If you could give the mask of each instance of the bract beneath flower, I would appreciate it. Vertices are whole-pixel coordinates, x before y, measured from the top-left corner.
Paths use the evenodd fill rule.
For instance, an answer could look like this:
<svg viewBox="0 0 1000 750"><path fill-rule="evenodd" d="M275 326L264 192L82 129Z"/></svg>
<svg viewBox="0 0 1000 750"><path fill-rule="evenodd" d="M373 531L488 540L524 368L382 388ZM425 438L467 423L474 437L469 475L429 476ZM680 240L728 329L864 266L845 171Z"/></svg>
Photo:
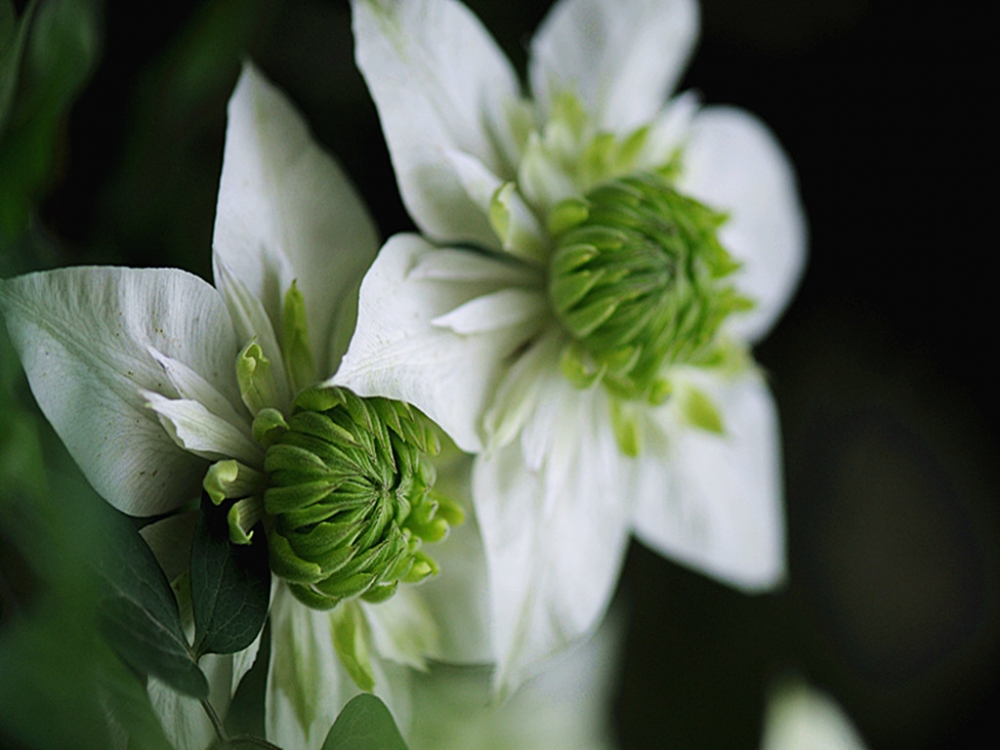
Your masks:
<svg viewBox="0 0 1000 750"><path fill-rule="evenodd" d="M473 490L489 568L493 648L500 663L495 686L505 691L535 671L543 660L596 627L614 588L630 530L659 551L747 590L769 589L784 577L784 540L778 436L773 401L748 352L785 307L805 262L805 226L791 165L773 136L753 115L731 107L701 107L689 93L668 99L695 42L698 13L694 0L559 0L530 43L527 97L507 59L473 14L455 0L352 0L357 61L376 103L404 202L425 237L402 235L389 239L362 285L357 329L336 380L364 395L384 395L411 402L440 424L462 448L476 453Z"/></svg>

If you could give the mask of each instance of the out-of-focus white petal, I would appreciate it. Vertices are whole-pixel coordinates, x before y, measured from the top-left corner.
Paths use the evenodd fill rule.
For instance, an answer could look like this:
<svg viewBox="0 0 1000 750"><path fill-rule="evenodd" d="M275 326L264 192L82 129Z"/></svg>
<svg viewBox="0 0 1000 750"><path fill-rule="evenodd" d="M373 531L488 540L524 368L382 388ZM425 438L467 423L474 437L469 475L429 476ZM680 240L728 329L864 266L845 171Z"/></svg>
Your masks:
<svg viewBox="0 0 1000 750"><path fill-rule="evenodd" d="M501 694L512 689L538 669L540 663L596 627L611 597L627 544L631 507L627 460L619 450L609 419L607 398L603 389L577 390L557 371L549 373L536 385L541 391L538 408L525 428L523 437L490 455L478 455L474 468L473 494L489 567L494 650L499 663L494 682Z"/></svg>
<svg viewBox="0 0 1000 750"><path fill-rule="evenodd" d="M214 728L200 701L178 693L154 677L149 677L147 688L153 709L160 721L167 737L176 750L206 750L216 739ZM207 654L200 660L199 665L205 673L209 684L209 701L220 717L224 717L229 708L232 667L232 655Z"/></svg>
<svg viewBox="0 0 1000 750"><path fill-rule="evenodd" d="M284 295L294 279L303 294L308 317L310 342L320 378L330 375L337 355L329 350L338 308L371 262L379 245L376 229L358 195L334 159L313 140L299 112L248 62L229 102L229 116L213 243L214 250L262 303L275 327L279 329Z"/></svg>
<svg viewBox="0 0 1000 750"><path fill-rule="evenodd" d="M148 405L159 417L164 429L180 447L203 458L214 460L234 458L249 466L261 467L263 463L264 449L247 433L245 424L234 425L208 411L202 404L190 400L166 398L150 391L143 391Z"/></svg>
<svg viewBox="0 0 1000 750"><path fill-rule="evenodd" d="M454 280L440 280L411 272L425 257L441 252L416 235L398 235L388 240L361 286L357 329L333 383L350 388L362 396L383 396L402 400L417 406L441 426L463 450L474 452L482 447L479 425L484 409L505 364L505 359L536 333L537 326L523 323L465 336L433 322L471 300L504 288L509 282L508 263L483 256L478 260L479 278L468 282L461 278L470 272L466 262Z"/></svg>
<svg viewBox="0 0 1000 750"><path fill-rule="evenodd" d="M179 270L141 270L105 267L86 267L31 274L0 283L0 304L13 342L18 351L37 402L94 488L116 508L135 515L152 515L183 505L203 474L205 462L179 448L164 430L140 391L147 390L175 398L178 394L160 364L150 353L150 347L187 366L231 402L239 403L233 367L238 349L233 328L220 295L208 283Z"/></svg>
<svg viewBox="0 0 1000 750"><path fill-rule="evenodd" d="M771 131L755 116L739 108L718 106L701 109L693 119L679 184L681 189L717 209L729 214L729 221L719 230L720 241L744 267L733 277L738 288L757 303L757 307L748 313L730 318L731 329L747 340L756 340L766 334L788 303L805 266L807 233L805 216L800 200L793 165Z"/></svg>
<svg viewBox="0 0 1000 750"><path fill-rule="evenodd" d="M391 598L378 604L363 606L368 618L374 643L381 657L419 669L424 669L427 658L440 658L440 642L438 630L431 611L421 595L421 588L402 584Z"/></svg>
<svg viewBox="0 0 1000 750"><path fill-rule="evenodd" d="M511 122L519 97L517 79L508 61L476 17L465 6L453 0L353 0L352 5L357 61L377 106L404 203L420 229L436 241L471 241L489 247L497 244L486 214L471 196L447 153L456 150L476 158L486 169L505 180L513 177L517 148Z"/></svg>
<svg viewBox="0 0 1000 750"><path fill-rule="evenodd" d="M296 748L300 750L319 750L329 730L343 706L359 691L343 668L334 648L330 613L311 609L295 600L284 585L280 585L272 602L270 618L271 646L268 680L265 696L265 724L267 739L283 748Z"/></svg>
<svg viewBox="0 0 1000 750"><path fill-rule="evenodd" d="M530 76L533 92L546 118L554 96L568 90L580 96L599 129L622 133L643 125L661 109L681 74L697 37L698 5L691 0L563 0L552 9L534 37L531 47Z"/></svg>
<svg viewBox="0 0 1000 750"><path fill-rule="evenodd" d="M611 732L612 703L623 624L613 611L596 634L553 660L540 675L525 683L506 703L491 701L489 669L436 665L429 673L414 675L414 720L408 739L411 750L468 750L473 747L494 750L610 750L615 747Z"/></svg>
<svg viewBox="0 0 1000 750"><path fill-rule="evenodd" d="M786 570L780 437L774 400L759 374L750 372L729 379L718 375L701 375L692 369L690 375L697 378L697 387L710 398L722 416L724 432L721 436L684 423L670 407L662 407L648 420L638 467L635 531L639 539L660 553L748 591L766 590L784 581Z"/></svg>
<svg viewBox="0 0 1000 750"><path fill-rule="evenodd" d="M490 640L488 578L485 554L477 520L471 502L471 471L473 456L458 451L452 445L449 456L445 456L446 447L434 461L437 472L435 491L462 505L466 517L461 525L451 528L445 541L428 547L428 552L440 566L440 573L422 582L418 590L433 613L439 632L439 659L460 663L493 662L492 646Z"/></svg>
<svg viewBox="0 0 1000 750"><path fill-rule="evenodd" d="M761 750L865 750L866 744L839 705L825 693L801 683L794 683L783 686L770 699L765 718Z"/></svg>

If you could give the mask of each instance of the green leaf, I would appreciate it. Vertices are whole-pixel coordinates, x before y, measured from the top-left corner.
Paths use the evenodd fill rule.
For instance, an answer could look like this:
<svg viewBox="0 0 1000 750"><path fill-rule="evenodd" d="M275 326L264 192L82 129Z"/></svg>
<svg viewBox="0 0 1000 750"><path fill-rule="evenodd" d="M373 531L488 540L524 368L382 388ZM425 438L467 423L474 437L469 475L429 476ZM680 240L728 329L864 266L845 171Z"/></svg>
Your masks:
<svg viewBox="0 0 1000 750"><path fill-rule="evenodd" d="M152 674L177 691L198 699L207 698L208 684L184 635L177 603L170 585L151 550L126 516L108 507L105 511L108 516L108 542L106 554L98 558L98 572L107 584L107 592L100 603L99 620L101 630L112 647L125 662L143 674Z"/></svg>
<svg viewBox="0 0 1000 750"><path fill-rule="evenodd" d="M16 90L22 55L27 32L36 3L34 0L29 4L20 19L16 19L15 9L9 0L5 0L0 3L0 136L2 136L8 118L13 97Z"/></svg>
<svg viewBox="0 0 1000 750"><path fill-rule="evenodd" d="M269 605L271 577L265 544L235 545L231 543L224 512L210 513L214 508L203 510L193 542L191 556L191 592L196 631L195 650L196 654L213 653L228 654L244 649L252 643L263 627Z"/></svg>
<svg viewBox="0 0 1000 750"><path fill-rule="evenodd" d="M363 693L352 699L343 709L326 737L322 750L407 750L407 747L389 711L382 701L373 695Z"/></svg>
<svg viewBox="0 0 1000 750"><path fill-rule="evenodd" d="M92 0L51 0L30 7L20 20L16 43L10 47L13 57L10 61L4 60L0 75L0 121L5 120L7 125L0 132L0 231L14 235L25 226L30 205L47 184L55 163L55 145L63 117L89 75L99 52L100 4Z"/></svg>
<svg viewBox="0 0 1000 750"><path fill-rule="evenodd" d="M129 735L129 747L142 748L142 750L173 750L158 719L155 714L144 682L139 679L118 660L110 654L99 667L98 681L107 709L113 718Z"/></svg>

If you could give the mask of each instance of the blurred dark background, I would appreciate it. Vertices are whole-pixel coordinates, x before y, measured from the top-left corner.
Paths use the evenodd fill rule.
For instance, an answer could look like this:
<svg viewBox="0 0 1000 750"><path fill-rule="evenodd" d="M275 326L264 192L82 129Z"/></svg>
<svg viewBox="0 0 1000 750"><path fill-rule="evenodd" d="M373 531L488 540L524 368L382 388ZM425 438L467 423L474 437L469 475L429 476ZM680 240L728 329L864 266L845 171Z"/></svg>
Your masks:
<svg viewBox="0 0 1000 750"><path fill-rule="evenodd" d="M871 0L702 0L702 39L681 87L699 89L706 103L735 103L759 114L775 131L796 164L811 229L810 261L798 295L770 337L756 349L779 402L785 446L790 578L782 592L747 598L633 544L620 593L631 615L616 718L622 748L756 748L766 693L775 680L793 673L828 691L843 705L873 749L959 747L991 735L998 702L1000 612L996 370L987 357L995 335L994 276L986 267L990 251L979 233L986 213L982 71L977 30L985 27L963 3L936 7ZM228 98L246 54L301 107L319 140L338 156L367 200L384 236L412 227L399 199L374 109L354 64L347 0L179 1L168 3L95 2L92 65L72 108L54 122L55 161L34 192L30 253L3 275L32 267L96 262L144 266L178 266L209 276L209 252ZM523 72L529 36L550 5L518 0L467 0Z"/></svg>

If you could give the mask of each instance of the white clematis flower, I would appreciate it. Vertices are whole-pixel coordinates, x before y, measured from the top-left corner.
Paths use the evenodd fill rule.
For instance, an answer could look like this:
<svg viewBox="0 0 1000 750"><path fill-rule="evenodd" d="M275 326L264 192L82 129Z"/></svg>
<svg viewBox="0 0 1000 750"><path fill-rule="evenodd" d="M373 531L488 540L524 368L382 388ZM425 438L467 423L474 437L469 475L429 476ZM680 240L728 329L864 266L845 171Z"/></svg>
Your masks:
<svg viewBox="0 0 1000 750"><path fill-rule="evenodd" d="M428 490L434 477L420 450L434 439L405 405L357 397L332 388L310 388L334 374L351 331L357 287L379 244L374 224L340 168L312 139L303 120L286 99L248 63L231 99L214 237L214 287L181 269L68 268L0 281L0 306L38 403L95 489L117 509L141 517L179 509L203 490L216 504L228 502L231 540L250 544L253 525L263 519L268 545L275 578L270 615L271 649L265 709L268 738L286 748L319 748L341 708L360 688L376 689L405 725L408 670L385 659L420 668L427 657L441 655L431 611L418 592L396 583L419 580L433 572L434 562L418 549L420 540L440 538L458 517L454 507ZM213 739L212 728L199 703L151 680L150 695L169 735L180 748L205 748ZM168 573L186 569L192 514L181 514L148 527L143 533ZM242 654L203 659L220 711L255 659L259 640ZM399 487L380 494L364 482L396 481ZM350 467L365 462L368 473Z"/></svg>
<svg viewBox="0 0 1000 750"><path fill-rule="evenodd" d="M774 400L747 352L782 312L803 269L806 229L791 165L770 131L752 115L733 107L701 106L690 93L667 99L693 47L698 21L694 0L560 0L530 43L530 97L526 97L510 64L473 14L455 0L352 0L357 60L377 106L404 203L424 235L401 234L387 241L362 286L357 329L337 380L364 395L382 395L411 402L437 421L474 460L474 502L490 569L492 639L501 690L519 682L551 654L596 627L615 585L630 533L666 555L748 591L765 590L783 580L785 564L779 437Z"/></svg>

